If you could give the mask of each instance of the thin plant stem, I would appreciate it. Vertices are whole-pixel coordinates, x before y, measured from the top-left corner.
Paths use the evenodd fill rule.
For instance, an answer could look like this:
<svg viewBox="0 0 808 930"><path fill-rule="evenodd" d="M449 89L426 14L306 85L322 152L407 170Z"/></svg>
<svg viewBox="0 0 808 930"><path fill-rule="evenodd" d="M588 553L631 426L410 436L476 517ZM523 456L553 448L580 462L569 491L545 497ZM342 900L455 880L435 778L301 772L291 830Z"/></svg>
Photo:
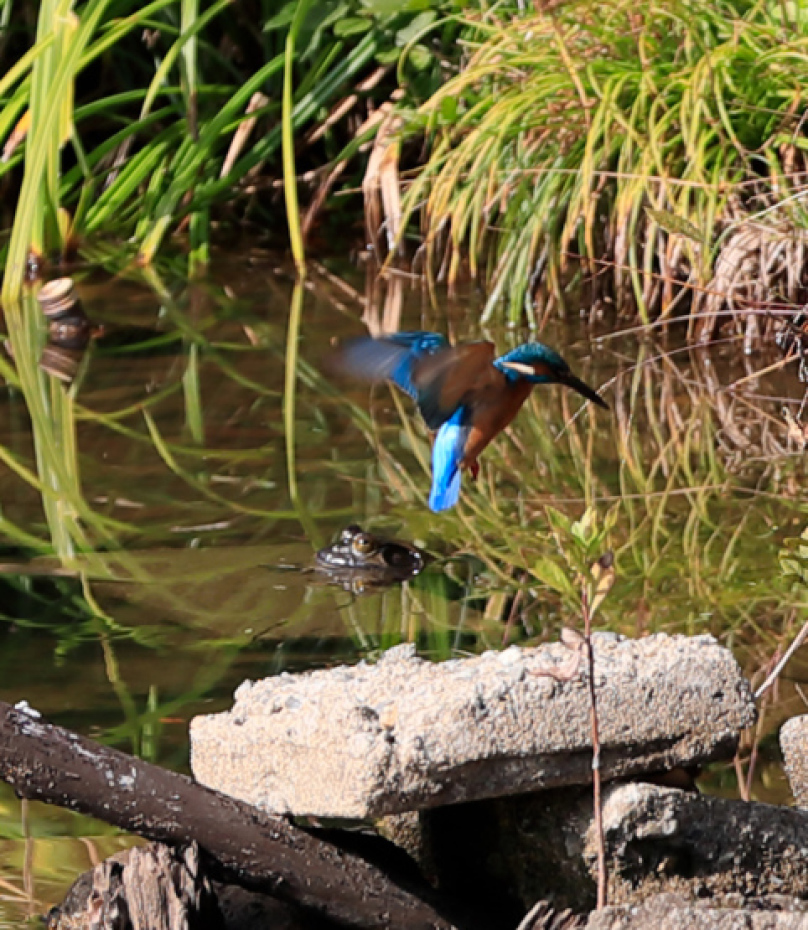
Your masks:
<svg viewBox="0 0 808 930"><path fill-rule="evenodd" d="M757 702L776 682L783 670L794 654L808 639L808 621L806 621L798 634L778 662L772 671L754 693L754 697Z"/></svg>
<svg viewBox="0 0 808 930"><path fill-rule="evenodd" d="M605 908L607 901L607 871L602 812L599 726L598 722L595 678L594 653L591 636L591 618L588 602L588 594L584 588L582 599L586 647L589 669L590 715L593 749L592 765L593 783L593 800L597 850L598 873L597 884L597 909Z"/></svg>
<svg viewBox="0 0 808 930"><path fill-rule="evenodd" d="M290 499L293 507L310 540L316 543L319 536L316 526L310 512L301 498L297 478L296 448L295 444L296 430L296 389L298 373L298 345L301 326L304 291L303 280L299 279L295 284L292 296L287 333L285 379L283 402L283 414L286 449L287 478Z"/></svg>
<svg viewBox="0 0 808 930"><path fill-rule="evenodd" d="M302 279L305 275L305 258L297 192L297 182L294 152L293 92L293 70L295 47L297 35L310 5L310 0L299 0L286 41L284 67L284 76L282 110L282 153L284 190L291 249L298 274Z"/></svg>

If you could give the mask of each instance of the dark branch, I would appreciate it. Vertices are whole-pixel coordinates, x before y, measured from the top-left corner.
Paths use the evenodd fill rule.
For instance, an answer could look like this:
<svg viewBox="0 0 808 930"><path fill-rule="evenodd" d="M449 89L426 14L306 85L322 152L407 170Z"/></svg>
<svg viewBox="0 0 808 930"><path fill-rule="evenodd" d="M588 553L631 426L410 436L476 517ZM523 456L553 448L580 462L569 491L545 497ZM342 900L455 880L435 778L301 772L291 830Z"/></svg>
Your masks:
<svg viewBox="0 0 808 930"><path fill-rule="evenodd" d="M58 805L97 818L144 837L174 846L198 842L208 871L214 878L267 892L348 926L363 928L405 928L409 930L449 930L451 924L422 899L407 891L370 863L298 829L284 819L263 814L254 807L201 786L191 779L98 744L0 701L0 778L12 785L20 796Z"/></svg>

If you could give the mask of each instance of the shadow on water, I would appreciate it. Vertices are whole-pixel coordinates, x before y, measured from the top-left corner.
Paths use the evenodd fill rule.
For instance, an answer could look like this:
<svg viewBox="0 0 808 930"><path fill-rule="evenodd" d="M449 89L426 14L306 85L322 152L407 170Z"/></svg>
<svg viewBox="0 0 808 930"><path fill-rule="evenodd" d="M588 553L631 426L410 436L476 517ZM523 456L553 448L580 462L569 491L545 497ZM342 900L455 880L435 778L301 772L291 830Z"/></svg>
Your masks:
<svg viewBox="0 0 808 930"><path fill-rule="evenodd" d="M106 281L91 275L76 282L85 310L104 330L90 343L71 384L47 374L40 362L47 335L34 297L7 312L9 355L0 360L5 387L0 396L0 587L0 699L27 701L50 719L177 769L187 769L187 722L194 714L226 708L241 680L374 656L398 642L415 641L423 655L440 658L558 637L559 627L579 624L575 574L606 549L615 550L618 580L599 616L599 626L640 636L651 631L711 633L730 646L756 681L805 621L804 579L782 568L805 524L803 442L797 423L803 392L792 365L754 376L778 358L744 357L737 338L698 351L566 327L542 333L589 383L602 386L614 413L583 408L575 395L539 388L510 429L483 455L479 481L466 487L458 509L436 517L427 510L429 442L407 399L390 391L332 382L321 373L333 337L396 326L442 330L458 340L486 335L503 348L524 340L524 333L477 331L459 302L430 303L401 276L365 289L354 271L316 270L303 291L264 254L221 262L205 283L178 284L171 277ZM0 927L47 908L77 872L126 841L104 826L35 804L22 809L10 792L0 793ZM437 557L423 574L402 585L357 594L326 583L310 570L313 552L353 522L416 542ZM706 790L736 793L753 747L758 759L749 784L755 798L779 800L785 795L773 735L782 719L803 709L798 686L808 675L799 657L788 667L736 766L715 767L702 779Z"/></svg>

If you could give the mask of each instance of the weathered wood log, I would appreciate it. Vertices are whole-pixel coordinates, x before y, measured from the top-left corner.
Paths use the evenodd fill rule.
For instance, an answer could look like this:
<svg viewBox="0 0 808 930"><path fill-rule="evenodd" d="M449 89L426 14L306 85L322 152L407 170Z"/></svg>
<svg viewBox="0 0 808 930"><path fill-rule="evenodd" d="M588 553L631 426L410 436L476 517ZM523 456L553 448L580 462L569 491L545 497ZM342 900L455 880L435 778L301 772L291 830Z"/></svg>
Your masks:
<svg viewBox="0 0 808 930"><path fill-rule="evenodd" d="M212 885L202 871L198 846L194 844L182 848L153 843L146 846L133 848L109 857L92 870L79 877L70 889L62 905L51 910L47 920L48 930L138 930L143 927L152 930L226 930Z"/></svg>
<svg viewBox="0 0 808 930"><path fill-rule="evenodd" d="M369 862L322 841L278 817L269 816L244 803L204 787L189 779L40 720L36 713L0 702L0 778L13 786L20 796L52 803L100 819L147 838L171 845L198 843L208 873L215 878L268 892L283 900L291 901L344 925L362 928L390 927L411 930L448 930L453 924L421 898L401 887Z"/></svg>

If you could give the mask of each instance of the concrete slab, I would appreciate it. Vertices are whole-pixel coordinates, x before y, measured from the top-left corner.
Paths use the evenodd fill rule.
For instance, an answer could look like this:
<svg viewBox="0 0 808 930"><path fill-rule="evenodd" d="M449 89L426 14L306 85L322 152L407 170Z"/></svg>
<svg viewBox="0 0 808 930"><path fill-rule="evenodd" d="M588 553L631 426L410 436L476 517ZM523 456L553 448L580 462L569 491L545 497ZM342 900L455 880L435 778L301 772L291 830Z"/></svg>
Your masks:
<svg viewBox="0 0 808 930"><path fill-rule="evenodd" d="M773 805L722 798L640 782L608 785L603 794L603 822L607 861L609 904L635 906L659 894L673 894L691 903L723 908L764 908L780 910L808 907L808 812ZM492 875L499 869L507 875L513 892L525 908L544 898L557 908L568 907L578 912L594 907L597 875L597 843L591 789L566 789L487 802L497 819L497 847L486 849L484 861ZM443 837L460 832L437 818L456 809L421 814L429 819L430 839L439 849ZM471 857L468 840L457 856ZM484 822L485 811L477 812L477 820Z"/></svg>
<svg viewBox="0 0 808 930"><path fill-rule="evenodd" d="M808 808L808 715L803 715L789 719L783 724L779 736L781 748L783 753L785 770L798 807L803 808Z"/></svg>
<svg viewBox="0 0 808 930"><path fill-rule="evenodd" d="M808 930L808 913L763 907L743 909L731 908L719 908L691 903L675 895L658 895L639 906L609 907L591 915L585 925L585 930Z"/></svg>
<svg viewBox="0 0 808 930"><path fill-rule="evenodd" d="M194 718L191 725L191 769L200 782L271 812L362 819L465 801L591 781L590 706L586 662L561 643L530 649L517 648L436 664L416 657L412 646L392 648L377 663L280 676L240 686L231 712ZM703 762L732 755L740 730L754 722L754 707L747 682L731 654L711 637L654 636L634 641L607 633L593 636L603 773L608 778Z"/></svg>

